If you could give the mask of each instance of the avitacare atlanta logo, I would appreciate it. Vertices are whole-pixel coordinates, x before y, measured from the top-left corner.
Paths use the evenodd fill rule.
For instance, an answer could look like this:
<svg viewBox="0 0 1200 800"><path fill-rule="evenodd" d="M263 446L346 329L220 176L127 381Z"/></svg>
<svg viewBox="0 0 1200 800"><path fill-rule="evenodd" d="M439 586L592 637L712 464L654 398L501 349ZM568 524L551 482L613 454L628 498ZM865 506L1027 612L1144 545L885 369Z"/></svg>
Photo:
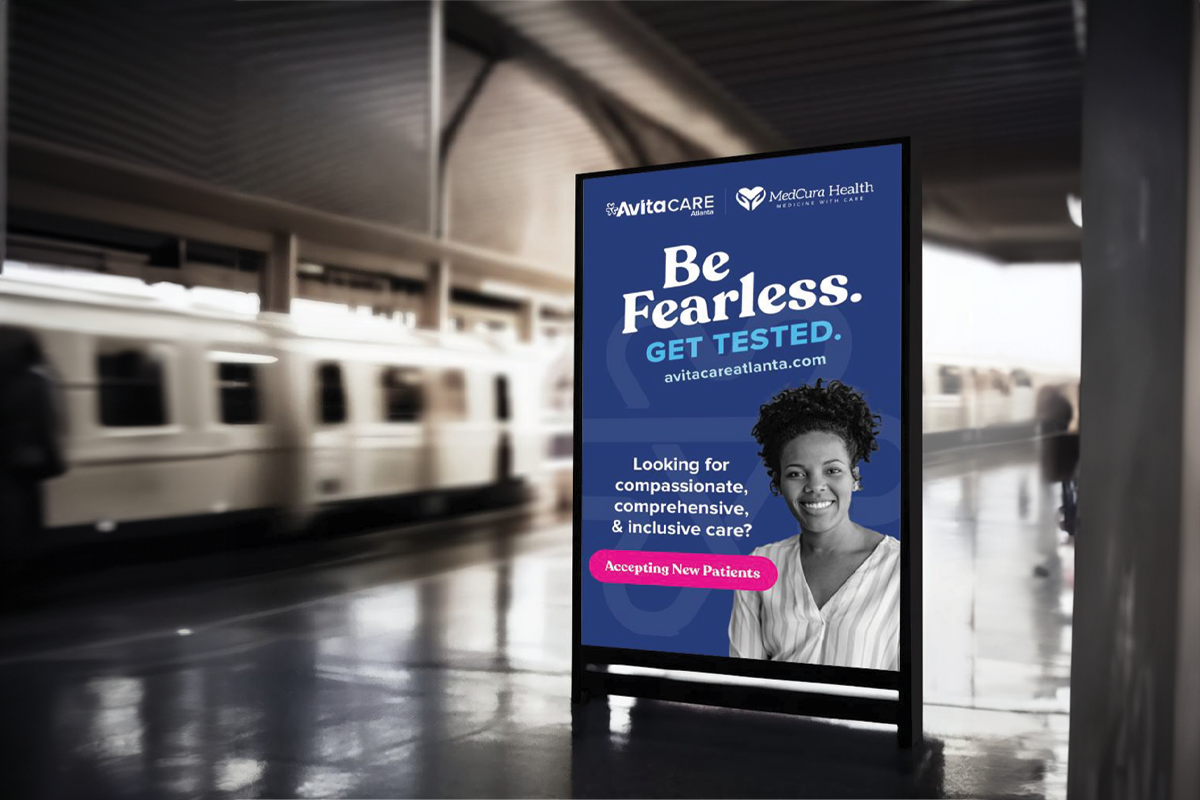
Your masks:
<svg viewBox="0 0 1200 800"><path fill-rule="evenodd" d="M633 201L608 202L605 208L606 214L611 217L621 217L668 213L689 212L688 216L711 216L715 214L715 195L706 195L665 199L644 199Z"/></svg>
<svg viewBox="0 0 1200 800"><path fill-rule="evenodd" d="M752 211L760 206L766 197L766 191L762 186L751 188L741 188L736 191L735 198L739 205L748 211Z"/></svg>

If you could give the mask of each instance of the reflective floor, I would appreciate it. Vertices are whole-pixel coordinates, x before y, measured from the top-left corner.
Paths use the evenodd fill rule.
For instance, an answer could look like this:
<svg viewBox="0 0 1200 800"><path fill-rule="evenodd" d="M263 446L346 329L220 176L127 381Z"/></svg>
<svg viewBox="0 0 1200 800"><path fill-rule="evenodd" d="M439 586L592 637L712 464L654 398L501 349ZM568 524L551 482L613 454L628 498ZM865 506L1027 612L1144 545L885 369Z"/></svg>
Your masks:
<svg viewBox="0 0 1200 800"><path fill-rule="evenodd" d="M1070 619L1070 550L1059 545L1054 519L1057 498L1039 484L1034 453L1007 452L927 466L925 495L926 749L899 754L892 730L615 698L573 710L568 702L570 643L569 526L508 511L308 547L319 552L282 571L243 577L229 561L267 557L257 551L190 563L184 575L156 565L117 571L49 593L47 603L0 620L0 729L6 797L35 798L578 796L805 797L1065 797Z"/></svg>

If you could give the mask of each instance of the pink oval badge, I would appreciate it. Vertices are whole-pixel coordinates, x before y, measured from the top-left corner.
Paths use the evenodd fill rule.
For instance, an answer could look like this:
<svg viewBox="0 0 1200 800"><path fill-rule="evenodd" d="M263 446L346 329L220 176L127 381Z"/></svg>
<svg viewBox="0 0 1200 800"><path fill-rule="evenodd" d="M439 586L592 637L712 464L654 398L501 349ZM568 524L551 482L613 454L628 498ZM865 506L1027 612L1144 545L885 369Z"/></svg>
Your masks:
<svg viewBox="0 0 1200 800"><path fill-rule="evenodd" d="M717 589L762 591L771 588L777 580L777 568L769 558L756 556L653 552L618 550L599 550L590 558L589 567L590 574L601 582Z"/></svg>

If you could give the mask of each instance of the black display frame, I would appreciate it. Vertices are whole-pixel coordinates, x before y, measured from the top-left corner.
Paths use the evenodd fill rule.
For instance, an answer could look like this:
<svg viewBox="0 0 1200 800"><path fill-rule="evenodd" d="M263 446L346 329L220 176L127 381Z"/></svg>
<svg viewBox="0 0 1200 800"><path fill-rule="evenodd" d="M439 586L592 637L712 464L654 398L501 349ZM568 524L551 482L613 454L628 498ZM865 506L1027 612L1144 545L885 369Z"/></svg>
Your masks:
<svg viewBox="0 0 1200 800"><path fill-rule="evenodd" d="M617 695L818 717L896 724L898 745L909 749L921 740L923 725L921 479L922 459L921 404L921 188L910 137L902 137L580 174L576 175L574 350L573 523L573 558L572 703L585 703L591 696ZM813 665L593 646L582 644L582 491L583 457L582 426L584 381L583 358L583 188L589 179L875 147L900 144L902 164L901 389L901 584L900 670L892 671ZM607 671L613 665L898 691L896 697L863 697L806 690L718 683Z"/></svg>

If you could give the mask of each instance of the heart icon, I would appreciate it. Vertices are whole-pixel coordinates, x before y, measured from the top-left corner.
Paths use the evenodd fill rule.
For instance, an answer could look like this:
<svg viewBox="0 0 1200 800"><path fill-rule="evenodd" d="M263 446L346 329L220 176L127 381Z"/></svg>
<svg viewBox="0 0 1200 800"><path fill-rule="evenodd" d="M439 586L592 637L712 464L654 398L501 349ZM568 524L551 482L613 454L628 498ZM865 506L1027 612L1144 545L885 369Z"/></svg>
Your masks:
<svg viewBox="0 0 1200 800"><path fill-rule="evenodd" d="M766 196L764 188L760 186L752 188L741 188L736 193L735 198L739 204L746 210L751 211L755 209L762 203Z"/></svg>

